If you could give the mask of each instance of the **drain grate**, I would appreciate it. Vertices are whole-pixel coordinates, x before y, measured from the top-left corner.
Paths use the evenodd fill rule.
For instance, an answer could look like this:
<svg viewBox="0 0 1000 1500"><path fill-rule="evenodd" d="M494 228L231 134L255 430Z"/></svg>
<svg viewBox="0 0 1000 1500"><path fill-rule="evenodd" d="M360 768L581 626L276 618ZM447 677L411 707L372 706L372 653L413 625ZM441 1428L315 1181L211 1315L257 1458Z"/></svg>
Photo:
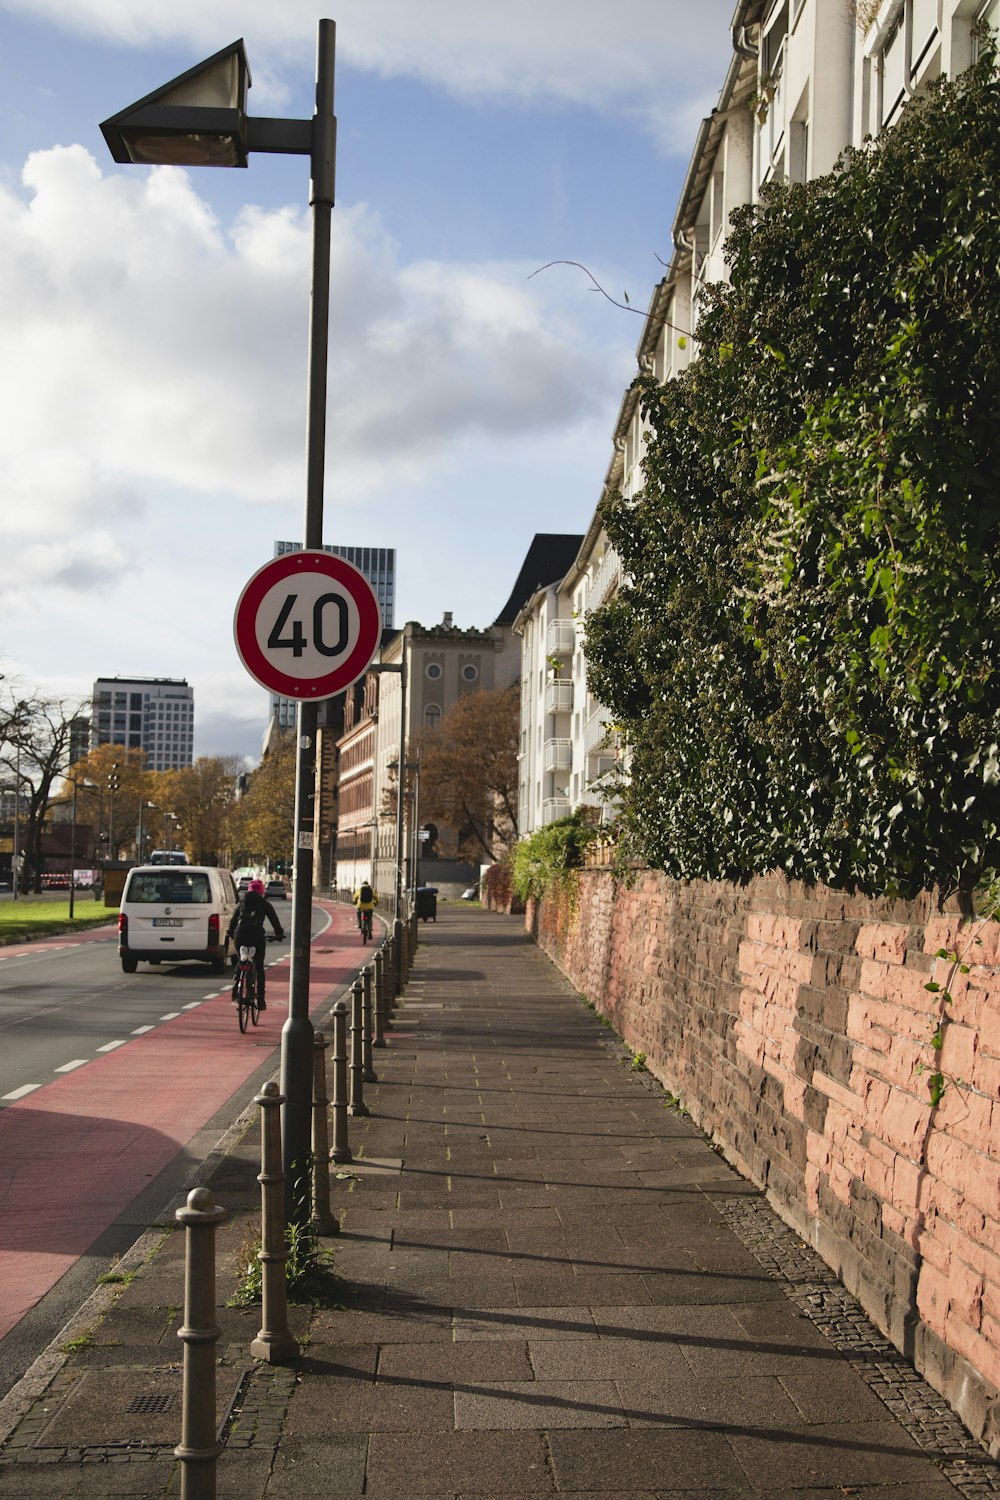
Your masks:
<svg viewBox="0 0 1000 1500"><path fill-rule="evenodd" d="M152 1394L148 1393L134 1397L124 1408L126 1415L145 1415L165 1413L170 1409L174 1401L174 1396L168 1393Z"/></svg>

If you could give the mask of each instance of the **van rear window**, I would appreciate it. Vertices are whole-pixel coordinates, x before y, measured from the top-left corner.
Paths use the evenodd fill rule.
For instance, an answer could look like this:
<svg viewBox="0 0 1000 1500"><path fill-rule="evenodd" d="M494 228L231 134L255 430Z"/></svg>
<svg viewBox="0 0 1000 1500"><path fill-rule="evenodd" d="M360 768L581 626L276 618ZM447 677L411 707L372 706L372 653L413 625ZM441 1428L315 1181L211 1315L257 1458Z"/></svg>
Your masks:
<svg viewBox="0 0 1000 1500"><path fill-rule="evenodd" d="M208 904L212 899L208 874L188 872L179 867L164 867L162 871L135 874L131 877L125 898L127 902L138 904Z"/></svg>

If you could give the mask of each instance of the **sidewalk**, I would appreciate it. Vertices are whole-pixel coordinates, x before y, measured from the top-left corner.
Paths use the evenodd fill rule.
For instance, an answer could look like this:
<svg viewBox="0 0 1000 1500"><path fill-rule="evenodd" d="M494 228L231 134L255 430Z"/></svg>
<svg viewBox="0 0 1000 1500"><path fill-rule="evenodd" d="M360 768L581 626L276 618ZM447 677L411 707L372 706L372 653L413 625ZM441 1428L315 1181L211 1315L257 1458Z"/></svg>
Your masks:
<svg viewBox="0 0 1000 1500"><path fill-rule="evenodd" d="M294 1367L266 1367L248 1358L260 1311L225 1307L236 1283L238 1253L259 1210L259 1127L232 1136L213 1163L209 1186L232 1215L218 1236L219 1416L226 1446L218 1465L219 1500L307 1500L311 1497L633 1497L902 1497L923 1500L1000 1495L1000 1472L941 1401L875 1331L832 1277L643 1074L632 1071L613 1038L524 934L519 920L443 905L437 924L420 924L421 947L386 1049L374 1053L379 1082L365 1086L370 1118L351 1120L350 1144L358 1160L332 1182L343 1233L327 1240L344 1283L341 1308L290 1310L303 1353ZM62 1341L0 1407L0 1497L177 1495L183 1236L169 1228L173 1208L120 1269L128 1284L102 1288Z"/></svg>

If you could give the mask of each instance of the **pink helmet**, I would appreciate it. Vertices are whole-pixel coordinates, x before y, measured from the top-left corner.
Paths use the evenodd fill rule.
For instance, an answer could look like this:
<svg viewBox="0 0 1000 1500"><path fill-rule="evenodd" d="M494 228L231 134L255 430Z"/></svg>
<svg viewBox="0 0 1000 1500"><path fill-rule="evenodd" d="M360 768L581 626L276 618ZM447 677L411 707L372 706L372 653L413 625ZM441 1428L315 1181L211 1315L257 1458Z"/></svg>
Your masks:
<svg viewBox="0 0 1000 1500"><path fill-rule="evenodd" d="M249 893L261 894L265 894L265 887L262 880L255 878L250 881L248 888Z"/></svg>

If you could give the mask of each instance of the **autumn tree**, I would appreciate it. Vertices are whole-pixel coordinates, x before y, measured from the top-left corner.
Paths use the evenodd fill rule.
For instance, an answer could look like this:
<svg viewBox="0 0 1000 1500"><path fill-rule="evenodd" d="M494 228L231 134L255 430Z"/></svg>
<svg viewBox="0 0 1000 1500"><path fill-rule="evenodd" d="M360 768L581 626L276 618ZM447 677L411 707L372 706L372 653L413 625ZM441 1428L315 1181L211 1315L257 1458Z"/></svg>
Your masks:
<svg viewBox="0 0 1000 1500"><path fill-rule="evenodd" d="M293 851L296 771L296 751L294 735L289 734L270 750L258 768L251 774L247 790L232 810L228 819L228 831L230 846L236 864L288 858Z"/></svg>
<svg viewBox="0 0 1000 1500"><path fill-rule="evenodd" d="M69 767L65 775L77 783L77 818L80 825L94 829L95 844L103 858L116 860L134 849L138 833L140 805L143 813L143 828L156 840L159 830L159 808L149 808L148 803L157 801L153 793L153 776L145 770L146 753L142 749L110 743L93 748ZM72 797L72 782L67 778L61 789L61 798L67 802Z"/></svg>
<svg viewBox="0 0 1000 1500"><path fill-rule="evenodd" d="M460 856L474 861L499 859L517 840L519 714L521 705L518 682L504 689L471 693L459 699L435 728L424 730L414 742L420 758L419 808L422 822L434 822L450 830Z"/></svg>
<svg viewBox="0 0 1000 1500"><path fill-rule="evenodd" d="M153 773L151 798L159 806L164 824L164 841L167 846L184 849L193 864L216 864L230 845L229 823L235 804L235 788L243 763L239 756L200 757L189 767Z"/></svg>
<svg viewBox="0 0 1000 1500"><path fill-rule="evenodd" d="M30 695L11 702L0 715L5 722L4 748L0 760L11 783L16 787L21 828L21 848L25 861L21 883L24 889L41 889L42 836L46 820L60 780L68 768L73 729L82 712L82 704Z"/></svg>

